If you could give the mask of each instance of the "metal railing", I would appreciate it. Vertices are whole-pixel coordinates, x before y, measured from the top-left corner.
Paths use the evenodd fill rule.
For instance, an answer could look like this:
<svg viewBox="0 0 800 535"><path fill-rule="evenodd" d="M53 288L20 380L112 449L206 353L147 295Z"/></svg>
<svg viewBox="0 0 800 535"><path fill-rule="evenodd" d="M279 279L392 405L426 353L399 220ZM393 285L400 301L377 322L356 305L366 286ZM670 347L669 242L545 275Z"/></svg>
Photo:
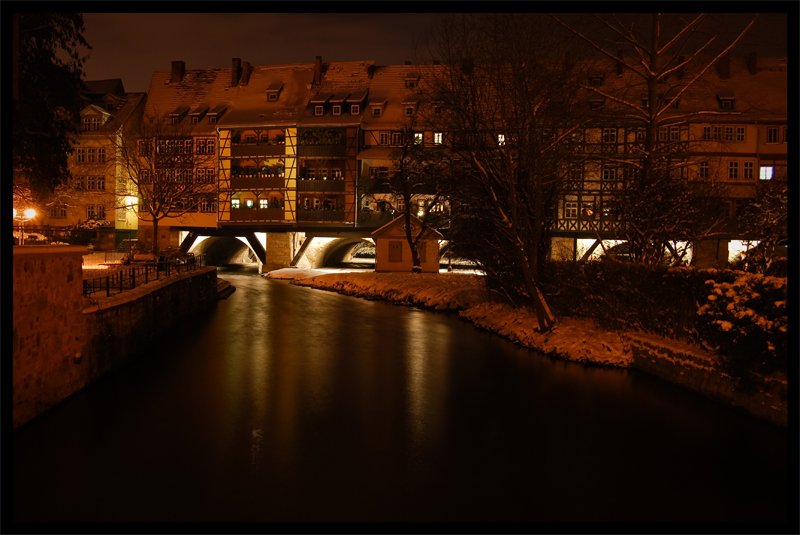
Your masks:
<svg viewBox="0 0 800 535"><path fill-rule="evenodd" d="M181 260L161 261L137 265L127 266L105 277L98 277L83 281L83 293L84 297L100 292L105 292L106 297L118 294L127 290L131 290L143 284L196 270L205 267L204 255L200 255Z"/></svg>

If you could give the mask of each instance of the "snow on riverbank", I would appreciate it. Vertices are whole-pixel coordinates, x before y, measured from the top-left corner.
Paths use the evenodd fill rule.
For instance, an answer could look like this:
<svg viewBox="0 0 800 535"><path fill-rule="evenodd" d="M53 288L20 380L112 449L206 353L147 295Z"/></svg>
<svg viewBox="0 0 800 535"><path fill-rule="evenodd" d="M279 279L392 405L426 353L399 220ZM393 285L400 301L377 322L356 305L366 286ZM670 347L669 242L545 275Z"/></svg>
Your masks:
<svg viewBox="0 0 800 535"><path fill-rule="evenodd" d="M455 273L422 274L398 273L380 273L360 271L334 273L318 270L287 268L267 273L267 277L292 280L292 284L333 291L362 298L387 300L399 304L419 306L436 310L457 311L460 317L482 328L498 334L523 346L570 360L625 367L631 364L632 356L627 344L618 334L599 329L588 319L563 318L550 332L543 334L535 331L539 325L533 312L490 301L479 276Z"/></svg>

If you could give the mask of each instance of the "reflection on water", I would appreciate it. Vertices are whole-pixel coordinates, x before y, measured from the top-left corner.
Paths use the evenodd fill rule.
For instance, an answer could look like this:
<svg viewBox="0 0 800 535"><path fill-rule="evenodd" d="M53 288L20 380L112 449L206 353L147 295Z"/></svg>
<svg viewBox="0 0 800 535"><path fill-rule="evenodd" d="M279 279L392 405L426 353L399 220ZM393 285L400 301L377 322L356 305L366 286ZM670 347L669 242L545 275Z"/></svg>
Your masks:
<svg viewBox="0 0 800 535"><path fill-rule="evenodd" d="M635 371L589 367L541 356L475 329L453 316L352 298L246 274L225 272L238 291L155 344L154 351L80 394L13 435L14 520L287 520L737 520L787 519L787 432Z"/></svg>

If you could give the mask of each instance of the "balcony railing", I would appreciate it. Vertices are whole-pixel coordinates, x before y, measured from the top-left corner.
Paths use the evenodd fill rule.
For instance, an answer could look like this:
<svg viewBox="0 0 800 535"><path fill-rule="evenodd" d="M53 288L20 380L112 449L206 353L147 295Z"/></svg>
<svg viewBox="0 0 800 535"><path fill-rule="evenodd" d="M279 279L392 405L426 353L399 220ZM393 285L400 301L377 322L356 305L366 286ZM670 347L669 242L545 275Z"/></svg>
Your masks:
<svg viewBox="0 0 800 535"><path fill-rule="evenodd" d="M340 145L298 145L298 155L301 157L346 157L347 147L341 143Z"/></svg>
<svg viewBox="0 0 800 535"><path fill-rule="evenodd" d="M246 157L269 156L279 156L285 154L285 145L266 145L251 143L253 144L234 144L231 148L231 157Z"/></svg>
<svg viewBox="0 0 800 535"><path fill-rule="evenodd" d="M310 222L345 222L345 212L342 210L306 210L300 209L297 213L297 221Z"/></svg>
<svg viewBox="0 0 800 535"><path fill-rule="evenodd" d="M233 176L230 180L230 189L234 190L257 189L278 189L286 187L286 179L270 177L270 178L251 176Z"/></svg>
<svg viewBox="0 0 800 535"><path fill-rule="evenodd" d="M302 192L345 192L345 180L297 180L297 191Z"/></svg>
<svg viewBox="0 0 800 535"><path fill-rule="evenodd" d="M284 208L232 208L230 214L231 221L281 221L285 219L285 212Z"/></svg>

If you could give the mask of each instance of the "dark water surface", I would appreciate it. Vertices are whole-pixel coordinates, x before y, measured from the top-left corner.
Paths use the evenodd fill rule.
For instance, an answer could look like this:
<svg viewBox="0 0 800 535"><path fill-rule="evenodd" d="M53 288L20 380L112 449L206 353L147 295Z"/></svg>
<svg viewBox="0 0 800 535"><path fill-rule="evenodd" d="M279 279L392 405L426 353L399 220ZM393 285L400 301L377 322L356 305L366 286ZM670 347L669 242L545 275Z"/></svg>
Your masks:
<svg viewBox="0 0 800 535"><path fill-rule="evenodd" d="M544 357L477 330L453 316L367 301L239 273L221 273L238 291L162 339L155 349L21 429L13 437L13 520L180 521L453 520L556 521L786 521L788 504L787 431L636 371L590 367Z"/></svg>

